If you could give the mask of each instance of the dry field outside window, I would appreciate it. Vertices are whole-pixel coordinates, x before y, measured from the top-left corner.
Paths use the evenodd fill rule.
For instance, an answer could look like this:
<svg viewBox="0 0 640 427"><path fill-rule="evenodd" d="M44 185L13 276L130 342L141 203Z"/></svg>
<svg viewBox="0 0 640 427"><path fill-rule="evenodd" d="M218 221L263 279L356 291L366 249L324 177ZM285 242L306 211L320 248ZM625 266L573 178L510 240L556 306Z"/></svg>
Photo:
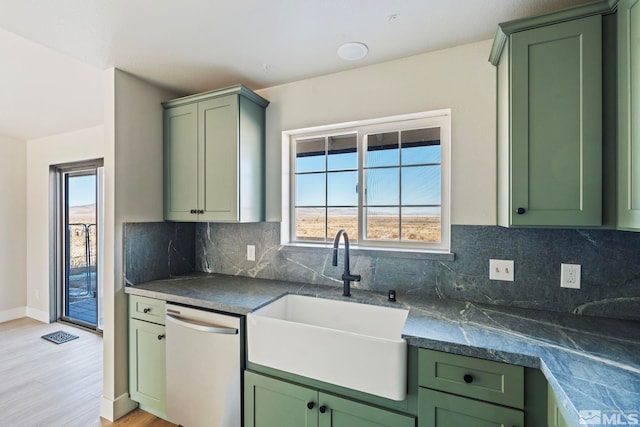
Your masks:
<svg viewBox="0 0 640 427"><path fill-rule="evenodd" d="M427 242L439 242L441 238L441 224L439 216L403 216L402 241ZM399 232L398 217L376 215L369 219L367 234L369 240L390 240L397 241ZM309 215L303 214L296 217L296 237L300 240L323 240L325 223L324 215ZM328 238L331 239L339 229L344 228L352 240L357 240L357 216L330 216L328 228Z"/></svg>

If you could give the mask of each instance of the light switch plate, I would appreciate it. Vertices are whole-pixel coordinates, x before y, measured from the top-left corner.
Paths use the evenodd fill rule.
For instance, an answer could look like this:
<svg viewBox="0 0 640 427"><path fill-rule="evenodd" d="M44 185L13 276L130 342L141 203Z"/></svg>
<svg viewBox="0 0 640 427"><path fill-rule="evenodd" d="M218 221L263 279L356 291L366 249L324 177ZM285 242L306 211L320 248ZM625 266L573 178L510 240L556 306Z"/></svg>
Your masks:
<svg viewBox="0 0 640 427"><path fill-rule="evenodd" d="M490 280L510 281L514 281L514 260L498 260L490 259L490 274L489 276Z"/></svg>

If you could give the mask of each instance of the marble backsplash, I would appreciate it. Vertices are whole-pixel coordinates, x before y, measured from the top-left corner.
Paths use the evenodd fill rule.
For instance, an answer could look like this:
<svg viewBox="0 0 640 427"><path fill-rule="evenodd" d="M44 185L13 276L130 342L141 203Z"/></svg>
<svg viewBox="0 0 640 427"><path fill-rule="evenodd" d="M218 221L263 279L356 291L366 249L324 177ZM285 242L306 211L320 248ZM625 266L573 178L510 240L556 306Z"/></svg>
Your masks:
<svg viewBox="0 0 640 427"><path fill-rule="evenodd" d="M605 230L511 229L493 226L468 226L454 225L451 239L455 260L433 259L362 251L351 251L351 272L362 275L362 281L352 287L382 292L394 289L400 294L471 301L476 302L616 318L640 320L640 262L640 233ZM342 286L342 250L339 267L331 266L331 248L280 246L280 223L225 224L215 223L182 224L178 223L138 223L125 226L125 276L129 285L195 271L338 286ZM489 259L510 259L515 261L515 282L489 281ZM582 290L566 289L560 287L560 263L581 264ZM250 244L256 246L256 261L246 261L246 247Z"/></svg>
<svg viewBox="0 0 640 427"><path fill-rule="evenodd" d="M381 256L365 251L351 252L351 272L362 275L362 280L353 287L383 292L394 289L399 293L476 302L599 316L640 320L640 233L604 230L510 229L494 226L459 226L452 226L451 248L456 260L450 261ZM280 246L280 223L230 224L201 223L196 225L196 271L342 286L342 252L338 268L331 266L332 249ZM489 259L514 259L515 282L502 282L489 280ZM560 288L560 263L581 264L582 281L580 290ZM249 243L256 246L256 262L246 261L246 247Z"/></svg>
<svg viewBox="0 0 640 427"><path fill-rule="evenodd" d="M195 223L188 223L156 222L152 223L125 223L124 228L124 257L125 283L131 285L181 275L195 271Z"/></svg>

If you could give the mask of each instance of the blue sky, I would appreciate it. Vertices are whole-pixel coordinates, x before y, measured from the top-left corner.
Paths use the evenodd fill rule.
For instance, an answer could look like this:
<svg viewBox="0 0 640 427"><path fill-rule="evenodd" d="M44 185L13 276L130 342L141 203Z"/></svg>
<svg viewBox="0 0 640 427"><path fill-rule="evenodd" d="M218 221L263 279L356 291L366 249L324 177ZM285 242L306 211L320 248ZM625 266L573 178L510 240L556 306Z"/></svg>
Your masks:
<svg viewBox="0 0 640 427"><path fill-rule="evenodd" d="M367 171L367 203L372 206L379 205L398 205L401 197L403 204L422 205L437 205L441 204L440 167L440 147L436 145L396 149L375 150L367 152L367 166L372 168L383 167L379 169L371 169ZM325 200L325 173L298 175L296 181L296 200L298 206L321 206L328 202L328 206L357 206L357 153L340 153L327 156L317 155L298 157L296 163L296 172L323 172L328 169L328 201ZM399 166L402 161L402 172L397 168L383 168L387 166ZM402 195L398 191L400 178L402 181ZM428 164L428 166L410 166Z"/></svg>
<svg viewBox="0 0 640 427"><path fill-rule="evenodd" d="M96 175L72 176L68 178L68 198L69 206L81 206L94 204L96 200Z"/></svg>

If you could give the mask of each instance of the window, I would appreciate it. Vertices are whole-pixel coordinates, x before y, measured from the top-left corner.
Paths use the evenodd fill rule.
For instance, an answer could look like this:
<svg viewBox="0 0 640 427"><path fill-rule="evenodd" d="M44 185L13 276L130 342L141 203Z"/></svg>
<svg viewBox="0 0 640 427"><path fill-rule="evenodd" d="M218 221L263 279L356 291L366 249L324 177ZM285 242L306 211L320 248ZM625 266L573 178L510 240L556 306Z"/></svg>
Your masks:
<svg viewBox="0 0 640 427"><path fill-rule="evenodd" d="M450 113L446 110L362 122L283 132L283 143L283 243L329 244L340 229L346 229L352 243L362 247L415 250L449 250L449 139Z"/></svg>

